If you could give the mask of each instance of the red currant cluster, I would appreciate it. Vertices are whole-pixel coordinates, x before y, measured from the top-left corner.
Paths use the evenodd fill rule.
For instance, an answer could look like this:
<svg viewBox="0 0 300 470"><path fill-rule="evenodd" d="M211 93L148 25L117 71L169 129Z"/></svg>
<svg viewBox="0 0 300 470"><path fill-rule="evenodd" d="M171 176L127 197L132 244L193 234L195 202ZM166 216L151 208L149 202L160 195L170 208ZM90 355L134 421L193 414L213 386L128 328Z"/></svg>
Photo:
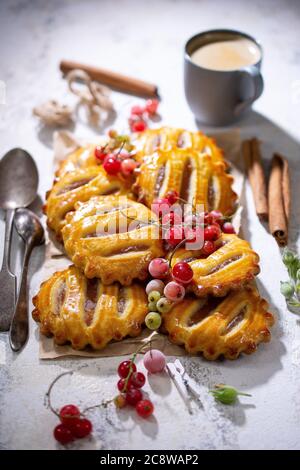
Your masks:
<svg viewBox="0 0 300 470"><path fill-rule="evenodd" d="M126 177L133 173L134 170L138 165L134 158L134 147L130 143L129 135L118 135L117 131L111 129L108 134L110 139L106 145L102 146L96 146L94 152L95 157L101 164L102 162L104 170L110 175L114 175L121 174Z"/></svg>
<svg viewBox="0 0 300 470"><path fill-rule="evenodd" d="M138 372L134 361L137 353L136 352L130 360L123 361L118 368L118 374L120 378L117 385L120 394L115 397L114 401L117 408L122 408L127 405L134 406L138 415L143 418L147 418L153 414L154 407L151 401L143 398L143 394L141 390L145 384L146 380L145 376L142 372ZM161 351L150 349L144 356L144 365L147 370L152 373L160 372L164 369L166 362L165 357Z"/></svg>
<svg viewBox="0 0 300 470"><path fill-rule="evenodd" d="M157 111L159 105L159 101L156 99L150 99L146 101L144 106L135 105L131 109L131 113L129 119L129 124L131 132L142 132L146 130L148 126L147 123L147 119L155 115Z"/></svg>
<svg viewBox="0 0 300 470"><path fill-rule="evenodd" d="M69 443L73 441L78 438L83 438L89 435L92 431L92 423L87 419L81 416L79 408L73 404L69 404L64 406L60 409L59 416L61 423L56 426L54 430L54 436L56 440L60 443L64 445Z"/></svg>

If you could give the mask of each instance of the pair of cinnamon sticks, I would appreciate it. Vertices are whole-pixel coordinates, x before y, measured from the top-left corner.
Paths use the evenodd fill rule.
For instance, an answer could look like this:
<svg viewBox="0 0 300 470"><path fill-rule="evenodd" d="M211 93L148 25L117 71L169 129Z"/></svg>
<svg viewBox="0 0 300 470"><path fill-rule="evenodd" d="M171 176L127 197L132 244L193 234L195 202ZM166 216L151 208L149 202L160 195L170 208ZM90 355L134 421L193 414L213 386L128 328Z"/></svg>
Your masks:
<svg viewBox="0 0 300 470"><path fill-rule="evenodd" d="M283 246L287 245L288 239L288 230L291 198L289 168L287 159L281 155L277 153L273 155L268 183L267 186L263 167L259 141L255 138L243 142L242 151L247 170L249 181L252 188L256 212L260 219L268 221L270 231L276 240L279 246Z"/></svg>

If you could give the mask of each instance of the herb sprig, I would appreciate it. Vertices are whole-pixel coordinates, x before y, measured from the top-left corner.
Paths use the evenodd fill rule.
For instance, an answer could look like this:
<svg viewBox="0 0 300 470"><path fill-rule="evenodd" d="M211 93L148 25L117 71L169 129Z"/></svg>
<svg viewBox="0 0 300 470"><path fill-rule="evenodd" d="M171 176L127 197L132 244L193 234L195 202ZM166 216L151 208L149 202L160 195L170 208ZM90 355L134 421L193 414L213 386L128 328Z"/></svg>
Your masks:
<svg viewBox="0 0 300 470"><path fill-rule="evenodd" d="M289 281L281 281L281 285L280 288L281 294L285 297L288 307L295 308L300 308L300 259L298 255L289 249L285 248L283 254L282 259L287 269L289 277Z"/></svg>

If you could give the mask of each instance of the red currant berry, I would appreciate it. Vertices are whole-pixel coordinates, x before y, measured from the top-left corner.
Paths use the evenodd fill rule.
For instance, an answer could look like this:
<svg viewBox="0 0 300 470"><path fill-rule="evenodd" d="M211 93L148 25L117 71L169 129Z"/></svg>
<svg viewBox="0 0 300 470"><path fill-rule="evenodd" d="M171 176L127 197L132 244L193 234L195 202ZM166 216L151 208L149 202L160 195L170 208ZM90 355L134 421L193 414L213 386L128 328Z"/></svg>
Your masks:
<svg viewBox="0 0 300 470"><path fill-rule="evenodd" d="M89 419L83 418L81 419L76 419L72 425L71 431L73 435L77 438L83 438L89 435L92 431L92 424Z"/></svg>
<svg viewBox="0 0 300 470"><path fill-rule="evenodd" d="M128 375L130 370L130 365L133 373L134 372L136 371L136 366L132 361L128 360L121 362L118 368L118 375L122 378L127 378Z"/></svg>
<svg viewBox="0 0 300 470"><path fill-rule="evenodd" d="M107 153L105 152L105 148L101 146L96 146L94 152L95 158L100 161L103 162L106 157L107 157Z"/></svg>
<svg viewBox="0 0 300 470"><path fill-rule="evenodd" d="M156 114L159 105L159 101L156 99L150 99L146 101L145 110L151 115Z"/></svg>
<svg viewBox="0 0 300 470"><path fill-rule="evenodd" d="M175 264L172 270L172 275L173 279L180 283L186 284L191 282L193 278L193 271L191 267L187 262L183 261L182 261Z"/></svg>
<svg viewBox="0 0 300 470"><path fill-rule="evenodd" d="M62 407L59 413L59 416L62 423L66 425L70 424L71 421L75 418L79 418L80 416L80 411L77 406L70 404L71 405L66 405Z"/></svg>
<svg viewBox="0 0 300 470"><path fill-rule="evenodd" d="M169 244L169 245L173 246L177 246L179 242L183 240L184 238L184 231L182 227L183 226L173 226L168 230L166 231L165 238Z"/></svg>
<svg viewBox="0 0 300 470"><path fill-rule="evenodd" d="M135 406L142 398L143 397L142 392L138 389L132 388L126 392L126 402L130 405Z"/></svg>
<svg viewBox="0 0 300 470"><path fill-rule="evenodd" d="M154 408L154 407L151 401L149 400L142 400L138 402L136 406L136 410L139 416L140 416L143 418L147 418L153 414Z"/></svg>
<svg viewBox="0 0 300 470"><path fill-rule="evenodd" d="M222 221L223 216L222 212L215 210L214 210L210 212L210 214L213 218L214 222L218 222L216 223L221 224L223 220Z"/></svg>
<svg viewBox="0 0 300 470"><path fill-rule="evenodd" d="M163 214L169 213L170 204L166 198L159 198L154 200L151 206L151 210L159 217L165 215Z"/></svg>
<svg viewBox="0 0 300 470"><path fill-rule="evenodd" d="M134 121L131 125L131 131L134 132L142 132L146 130L147 128L147 124L142 120L136 120L138 121Z"/></svg>
<svg viewBox="0 0 300 470"><path fill-rule="evenodd" d="M181 215L173 211L172 211L167 214L165 214L162 218L162 224L168 226L177 225L182 223L182 219Z"/></svg>
<svg viewBox="0 0 300 470"><path fill-rule="evenodd" d="M135 387L131 382L131 376L127 383L127 386L125 390L125 388L126 378L122 378L118 381L117 386L117 387L119 391L124 393L131 388L135 388Z"/></svg>
<svg viewBox="0 0 300 470"><path fill-rule="evenodd" d="M116 175L121 169L121 162L114 154L110 154L106 156L106 157L103 164L103 167L108 174L111 175Z"/></svg>
<svg viewBox="0 0 300 470"><path fill-rule="evenodd" d="M200 214L200 218L201 222L204 222L206 224L212 224L213 222L213 218L209 212L204 212Z"/></svg>
<svg viewBox="0 0 300 470"><path fill-rule="evenodd" d="M54 430L54 437L60 444L64 445L69 443L73 441L74 439L74 437L71 431L68 427L63 424L60 424L56 426Z"/></svg>
<svg viewBox="0 0 300 470"><path fill-rule="evenodd" d="M178 200L179 199L179 195L177 191L175 190L171 190L165 196L169 203L171 205L175 204Z"/></svg>
<svg viewBox="0 0 300 470"><path fill-rule="evenodd" d="M145 111L146 110L142 107L138 105L136 105L131 108L131 115L133 116L137 116L142 117Z"/></svg>
<svg viewBox="0 0 300 470"><path fill-rule="evenodd" d="M215 245L213 241L205 240L202 249L202 253L207 256L208 256L213 253L216 249Z"/></svg>
<svg viewBox="0 0 300 470"><path fill-rule="evenodd" d="M130 385L136 388L141 388L144 386L146 379L144 374L140 372L134 372L130 378Z"/></svg>
<svg viewBox="0 0 300 470"><path fill-rule="evenodd" d="M204 240L207 240L214 241L221 237L221 230L219 225L218 224L214 224L212 225L208 225L208 226L204 228Z"/></svg>
<svg viewBox="0 0 300 470"><path fill-rule="evenodd" d="M234 228L232 224L233 223L228 222L225 222L222 226L222 231L227 234L234 234L236 233Z"/></svg>

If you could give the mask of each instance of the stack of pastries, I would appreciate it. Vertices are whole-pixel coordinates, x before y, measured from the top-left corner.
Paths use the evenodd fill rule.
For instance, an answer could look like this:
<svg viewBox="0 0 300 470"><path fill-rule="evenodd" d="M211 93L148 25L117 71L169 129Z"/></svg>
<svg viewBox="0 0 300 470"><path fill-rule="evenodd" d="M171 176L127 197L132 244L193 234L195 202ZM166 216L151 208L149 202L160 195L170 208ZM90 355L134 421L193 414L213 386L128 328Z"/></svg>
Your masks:
<svg viewBox="0 0 300 470"><path fill-rule="evenodd" d="M159 216L150 210L153 203L173 191L179 196L179 200L193 207L200 205L207 211L219 211L230 217L236 209L237 197L232 188L233 179L222 151L212 139L199 132L164 127L129 136L129 150L138 165L133 175L108 174L95 154L95 146L91 145L78 149L63 161L57 171L52 189L48 192L45 207L48 226L62 244L67 255L74 264L43 282L38 293L33 300L34 307L33 318L40 323L41 333L52 336L57 344L71 343L73 348L82 349L88 346L101 350L111 341L118 341L128 336L140 336L149 309L145 287L149 277L148 264L155 258L169 259L172 268L178 261L186 261L193 269L193 278L186 289L188 293L182 301L175 303L169 312L162 314L162 333L167 334L172 342L184 346L189 354L202 353L206 359L214 360L221 356L234 360L242 353L253 353L260 342L270 341L269 327L274 323L273 315L267 310L267 302L261 298L253 281L259 270L259 257L246 242L233 233L222 233L214 252L204 257L202 250L188 250L184 244L173 250L162 238ZM103 144L104 149L112 143L108 138Z"/></svg>

